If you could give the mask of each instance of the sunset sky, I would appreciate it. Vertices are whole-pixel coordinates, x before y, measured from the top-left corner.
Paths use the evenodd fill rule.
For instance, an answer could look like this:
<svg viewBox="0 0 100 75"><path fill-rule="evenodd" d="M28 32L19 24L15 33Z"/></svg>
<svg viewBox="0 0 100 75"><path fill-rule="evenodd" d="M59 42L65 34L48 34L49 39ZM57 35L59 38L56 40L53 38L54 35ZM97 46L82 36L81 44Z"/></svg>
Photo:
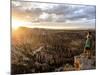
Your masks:
<svg viewBox="0 0 100 75"><path fill-rule="evenodd" d="M22 1L12 1L12 27L16 26L17 27L24 26L33 27L52 28L56 29L55 28L61 29L72 28L95 28L96 14L96 7L91 5L78 5L68 4L64 4L48 3L44 3L34 2L24 1L26 2Z"/></svg>

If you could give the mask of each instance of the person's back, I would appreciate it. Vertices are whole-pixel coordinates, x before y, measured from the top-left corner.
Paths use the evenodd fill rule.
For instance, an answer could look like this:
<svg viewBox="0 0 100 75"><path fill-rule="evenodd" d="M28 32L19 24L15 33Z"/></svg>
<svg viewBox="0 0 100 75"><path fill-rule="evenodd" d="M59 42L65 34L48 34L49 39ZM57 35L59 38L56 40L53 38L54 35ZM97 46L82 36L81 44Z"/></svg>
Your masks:
<svg viewBox="0 0 100 75"><path fill-rule="evenodd" d="M92 47L92 37L93 36L89 35L86 40L85 47L87 49L91 49Z"/></svg>
<svg viewBox="0 0 100 75"><path fill-rule="evenodd" d="M85 44L85 52L87 53L88 57L91 57L92 43L92 37L91 32L88 32L87 37Z"/></svg>

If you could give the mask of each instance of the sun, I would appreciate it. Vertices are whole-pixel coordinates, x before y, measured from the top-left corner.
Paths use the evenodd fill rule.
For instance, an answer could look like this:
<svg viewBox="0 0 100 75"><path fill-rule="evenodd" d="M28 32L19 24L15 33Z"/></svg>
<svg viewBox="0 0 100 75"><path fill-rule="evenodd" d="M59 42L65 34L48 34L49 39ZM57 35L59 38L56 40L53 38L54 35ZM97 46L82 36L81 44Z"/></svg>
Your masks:
<svg viewBox="0 0 100 75"><path fill-rule="evenodd" d="M17 29L25 24L25 23L26 22L22 21L16 19L12 19L12 29L16 30Z"/></svg>

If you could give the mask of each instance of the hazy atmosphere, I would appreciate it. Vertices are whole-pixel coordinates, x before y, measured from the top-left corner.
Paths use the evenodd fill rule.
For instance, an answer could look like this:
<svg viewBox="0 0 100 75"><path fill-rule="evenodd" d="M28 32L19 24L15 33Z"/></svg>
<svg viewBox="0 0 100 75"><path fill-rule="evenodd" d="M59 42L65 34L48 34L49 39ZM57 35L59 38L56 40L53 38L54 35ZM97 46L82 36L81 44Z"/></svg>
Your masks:
<svg viewBox="0 0 100 75"><path fill-rule="evenodd" d="M12 25L11 45L11 75L20 74L39 73L52 72L71 71L76 71L85 70L96 69L96 31L95 27L96 17L96 6L89 5L85 5L65 4L39 2L29 1L12 1L12 11L11 15L12 17L11 21L12 21L11 27Z"/></svg>

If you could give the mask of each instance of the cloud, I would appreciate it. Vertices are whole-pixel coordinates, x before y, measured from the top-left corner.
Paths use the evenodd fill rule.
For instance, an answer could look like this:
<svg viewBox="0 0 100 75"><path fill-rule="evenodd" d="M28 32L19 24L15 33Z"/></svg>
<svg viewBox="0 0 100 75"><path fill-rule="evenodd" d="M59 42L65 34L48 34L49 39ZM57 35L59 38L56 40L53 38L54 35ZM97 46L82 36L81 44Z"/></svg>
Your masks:
<svg viewBox="0 0 100 75"><path fill-rule="evenodd" d="M84 6L84 7L79 9L75 11L73 11L74 13L68 18L71 20L79 20L84 19L84 18L88 20L93 19L95 19L96 13L96 11L94 6Z"/></svg>
<svg viewBox="0 0 100 75"><path fill-rule="evenodd" d="M12 15L24 20L24 19L29 21L32 22L50 22L48 23L53 22L57 22L61 23L59 22L63 23L61 22L65 23L69 22L76 23L86 23L91 24L89 23L93 24L95 23L96 15L96 7L91 5L92 6L88 5L90 6L86 5L79 5L63 4L56 4L44 3L28 2L12 1Z"/></svg>
<svg viewBox="0 0 100 75"><path fill-rule="evenodd" d="M15 2L12 1L12 13L13 17L23 20L27 20L25 21L29 20L27 21L32 21L39 17L42 13L42 12L41 8L33 8L36 6L34 5L36 4L32 5L33 3L28 2L30 3L26 2L21 2L15 1L17 2L13 1Z"/></svg>

